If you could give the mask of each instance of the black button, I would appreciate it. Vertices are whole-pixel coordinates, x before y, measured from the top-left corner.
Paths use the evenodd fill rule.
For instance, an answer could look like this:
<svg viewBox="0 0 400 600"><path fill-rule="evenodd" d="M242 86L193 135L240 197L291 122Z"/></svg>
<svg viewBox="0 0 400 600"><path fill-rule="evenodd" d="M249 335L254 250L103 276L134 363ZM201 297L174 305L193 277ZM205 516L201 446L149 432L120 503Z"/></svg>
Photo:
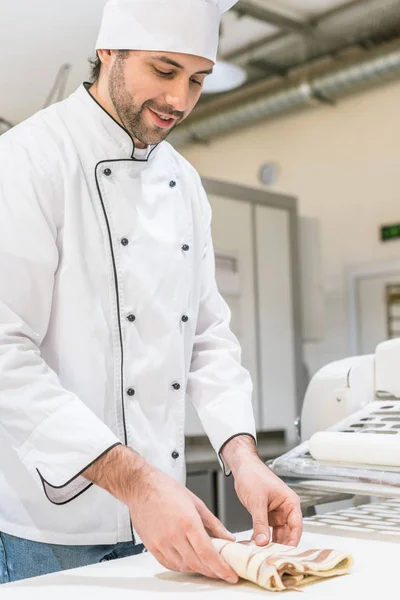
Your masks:
<svg viewBox="0 0 400 600"><path fill-rule="evenodd" d="M189 317L185 315L182 317L182 321L185 323L187 323L189 321Z"/></svg>
<svg viewBox="0 0 400 600"><path fill-rule="evenodd" d="M186 244L182 246L182 250L186 252L189 251L190 248L189 245Z"/></svg>
<svg viewBox="0 0 400 600"><path fill-rule="evenodd" d="M179 383L176 383L172 385L173 389L177 391L180 390L181 387Z"/></svg>
<svg viewBox="0 0 400 600"><path fill-rule="evenodd" d="M174 451L172 454L172 458L175 460L179 458L180 455L179 454L177 451Z"/></svg>
<svg viewBox="0 0 400 600"><path fill-rule="evenodd" d="M135 315L131 314L129 315L128 315L127 319L128 321L133 323L133 321L134 323L136 319Z"/></svg>
<svg viewBox="0 0 400 600"><path fill-rule="evenodd" d="M129 244L129 240L127 238L123 238L121 241L121 243L123 246L127 246Z"/></svg>
<svg viewBox="0 0 400 600"><path fill-rule="evenodd" d="M104 175L108 177L109 176L111 176L112 172L110 168L106 168L104 171Z"/></svg>
<svg viewBox="0 0 400 600"><path fill-rule="evenodd" d="M135 395L135 390L131 388L127 390L127 394L132 397L133 396Z"/></svg>
<svg viewBox="0 0 400 600"><path fill-rule="evenodd" d="M177 185L175 181L170 181L169 185L172 189L173 188Z"/></svg>

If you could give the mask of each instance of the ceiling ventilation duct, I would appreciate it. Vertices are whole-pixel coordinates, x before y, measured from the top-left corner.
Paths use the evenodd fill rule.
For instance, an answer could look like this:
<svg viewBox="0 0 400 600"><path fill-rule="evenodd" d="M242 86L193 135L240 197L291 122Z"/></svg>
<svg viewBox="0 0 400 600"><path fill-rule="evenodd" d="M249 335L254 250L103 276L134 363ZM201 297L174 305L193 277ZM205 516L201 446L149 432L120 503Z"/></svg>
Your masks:
<svg viewBox="0 0 400 600"><path fill-rule="evenodd" d="M258 121L269 119L293 110L302 108L322 102L334 103L336 99L344 95L375 84L394 79L400 75L400 49L398 48L384 54L312 79L281 91L266 95L237 105L224 111L180 127L171 136L171 142L177 146L196 141L205 141L223 134L234 132L240 127L248 126Z"/></svg>

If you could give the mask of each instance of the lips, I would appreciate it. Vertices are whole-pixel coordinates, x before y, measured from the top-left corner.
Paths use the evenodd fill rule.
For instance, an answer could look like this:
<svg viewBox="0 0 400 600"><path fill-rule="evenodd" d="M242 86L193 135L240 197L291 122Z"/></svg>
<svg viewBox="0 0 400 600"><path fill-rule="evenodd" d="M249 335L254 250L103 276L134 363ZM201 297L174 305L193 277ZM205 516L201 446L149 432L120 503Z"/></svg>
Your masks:
<svg viewBox="0 0 400 600"><path fill-rule="evenodd" d="M171 128L174 124L176 120L175 118L170 118L167 120L160 118L160 116L155 112L149 108L148 109L153 119L157 126L164 129L168 129Z"/></svg>

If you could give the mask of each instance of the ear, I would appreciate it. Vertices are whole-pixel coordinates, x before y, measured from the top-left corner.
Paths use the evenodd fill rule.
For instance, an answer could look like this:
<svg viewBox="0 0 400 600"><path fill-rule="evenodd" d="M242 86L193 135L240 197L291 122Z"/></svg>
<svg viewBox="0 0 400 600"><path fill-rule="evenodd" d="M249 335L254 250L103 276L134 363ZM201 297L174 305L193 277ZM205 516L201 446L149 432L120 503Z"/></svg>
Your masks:
<svg viewBox="0 0 400 600"><path fill-rule="evenodd" d="M110 50L100 49L101 50L97 50L97 54L103 66L107 69L109 69L113 61L114 55L115 55L115 51L114 50Z"/></svg>

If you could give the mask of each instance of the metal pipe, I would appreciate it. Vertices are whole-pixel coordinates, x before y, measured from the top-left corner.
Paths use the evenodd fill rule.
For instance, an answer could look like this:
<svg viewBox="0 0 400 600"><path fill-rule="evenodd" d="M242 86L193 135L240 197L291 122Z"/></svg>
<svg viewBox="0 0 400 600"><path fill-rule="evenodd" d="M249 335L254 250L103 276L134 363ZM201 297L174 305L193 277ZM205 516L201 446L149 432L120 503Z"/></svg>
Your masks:
<svg viewBox="0 0 400 600"><path fill-rule="evenodd" d="M196 141L205 141L225 133L234 132L241 127L250 125L260 120L265 120L286 112L302 108L322 102L334 103L335 99L342 95L366 86L391 80L400 75L400 49L396 48L384 54L312 79L308 82L301 83L282 91L264 96L233 107L213 116L205 118L186 126L177 129L171 136L172 143L177 146Z"/></svg>
<svg viewBox="0 0 400 600"><path fill-rule="evenodd" d="M276 26L286 31L296 31L305 34L309 34L313 27L306 22L298 21L282 14L271 10L271 9L254 4L249 0L240 0L232 9L241 15L242 14Z"/></svg>
<svg viewBox="0 0 400 600"><path fill-rule="evenodd" d="M399 30L400 16L400 4L398 0L359 0L326 13L314 21L314 35L307 37L297 33L281 34L262 40L256 44L252 43L248 49L240 49L234 52L224 55L224 60L231 61L240 66L245 67L252 60L265 60L285 68L292 68L305 62L327 54L336 52L345 46L349 46L378 36L385 36L391 30Z"/></svg>

